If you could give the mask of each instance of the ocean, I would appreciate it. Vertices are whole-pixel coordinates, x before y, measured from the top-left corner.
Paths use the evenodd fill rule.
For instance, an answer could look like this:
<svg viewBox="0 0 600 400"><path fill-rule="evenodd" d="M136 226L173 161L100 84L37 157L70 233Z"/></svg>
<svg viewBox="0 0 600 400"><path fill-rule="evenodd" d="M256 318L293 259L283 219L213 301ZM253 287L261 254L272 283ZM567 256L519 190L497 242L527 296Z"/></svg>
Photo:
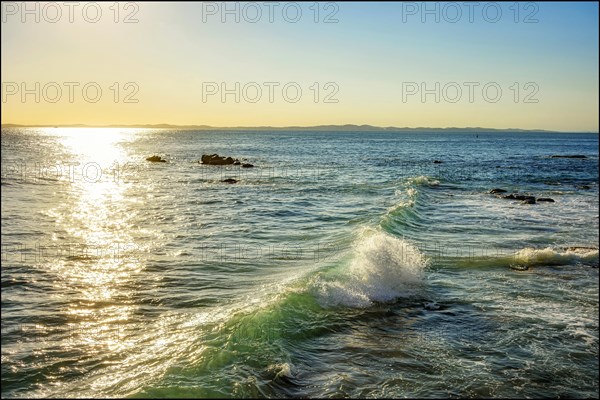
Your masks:
<svg viewBox="0 0 600 400"><path fill-rule="evenodd" d="M599 203L598 198L598 134L570 133L233 131L96 128L2 128L2 397L598 397L598 288ZM203 153L234 157L255 167L201 165ZM555 200L530 203L504 197L513 193ZM156 154L167 162L145 161Z"/></svg>

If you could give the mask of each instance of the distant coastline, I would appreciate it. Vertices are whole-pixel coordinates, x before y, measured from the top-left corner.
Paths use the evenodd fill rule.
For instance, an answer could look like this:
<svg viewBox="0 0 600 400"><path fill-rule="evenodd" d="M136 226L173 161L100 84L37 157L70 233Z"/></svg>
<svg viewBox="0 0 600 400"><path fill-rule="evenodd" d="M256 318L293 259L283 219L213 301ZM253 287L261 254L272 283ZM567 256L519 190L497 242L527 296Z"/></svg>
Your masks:
<svg viewBox="0 0 600 400"><path fill-rule="evenodd" d="M218 127L206 125L184 125L162 124L145 124L123 125L116 124L108 125L94 125L78 124L56 125L49 124L42 125L1 124L1 128L115 128L133 128L156 129L191 130L226 130L249 131L316 131L339 132L349 131L354 132L431 132L466 133L464 132L482 133L495 133L493 132L520 133L599 133L591 131L578 131L574 132L545 130L541 129L530 129L508 128L502 129L494 128L472 127L452 127L444 128L422 127L381 127L369 125L355 125L351 124L341 125L294 126L282 127L265 126L231 127Z"/></svg>

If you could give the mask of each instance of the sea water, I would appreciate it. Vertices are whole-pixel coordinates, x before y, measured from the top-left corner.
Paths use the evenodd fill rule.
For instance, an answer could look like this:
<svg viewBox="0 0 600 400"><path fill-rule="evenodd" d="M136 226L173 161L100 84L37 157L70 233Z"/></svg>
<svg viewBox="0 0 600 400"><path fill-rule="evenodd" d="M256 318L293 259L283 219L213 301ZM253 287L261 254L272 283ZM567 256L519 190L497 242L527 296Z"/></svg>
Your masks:
<svg viewBox="0 0 600 400"><path fill-rule="evenodd" d="M598 134L569 133L233 131L95 128L2 129L2 396L139 397L598 397ZM201 165L201 155L215 153L253 164L254 168ZM493 188L555 200L530 205L488 193ZM145 161L150 155L161 155L164 164ZM582 155L586 158L560 158L555 155Z"/></svg>

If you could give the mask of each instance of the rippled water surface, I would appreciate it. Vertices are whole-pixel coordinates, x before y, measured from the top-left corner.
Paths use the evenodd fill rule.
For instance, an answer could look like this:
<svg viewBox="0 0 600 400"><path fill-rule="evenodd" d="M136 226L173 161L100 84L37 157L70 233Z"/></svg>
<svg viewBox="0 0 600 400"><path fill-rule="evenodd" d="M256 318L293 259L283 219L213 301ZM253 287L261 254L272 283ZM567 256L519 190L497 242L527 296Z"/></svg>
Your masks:
<svg viewBox="0 0 600 400"><path fill-rule="evenodd" d="M250 132L50 128L2 130L2 396L265 397L598 397L598 134L478 133ZM200 165L200 155L216 153L255 164L254 168ZM555 200L531 205L489 194L493 187ZM164 164L144 161L154 153L168 160ZM583 155L587 158L557 158L552 155Z"/></svg>

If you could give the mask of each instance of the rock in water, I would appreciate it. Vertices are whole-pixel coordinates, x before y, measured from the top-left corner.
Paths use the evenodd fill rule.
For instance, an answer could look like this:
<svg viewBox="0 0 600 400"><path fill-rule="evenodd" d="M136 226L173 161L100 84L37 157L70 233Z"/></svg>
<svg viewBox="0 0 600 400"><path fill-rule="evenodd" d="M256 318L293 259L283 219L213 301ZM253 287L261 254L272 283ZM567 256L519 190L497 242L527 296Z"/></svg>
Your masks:
<svg viewBox="0 0 600 400"><path fill-rule="evenodd" d="M234 164L236 160L235 160L231 157L225 157L220 156L217 154L214 154L210 155L202 155L201 159L201 163L203 164L212 165L229 165Z"/></svg>
<svg viewBox="0 0 600 400"><path fill-rule="evenodd" d="M155 156L153 156L146 158L147 161L154 162L165 162L167 161L163 159L159 156L153 155Z"/></svg>
<svg viewBox="0 0 600 400"><path fill-rule="evenodd" d="M535 203L535 198L534 196L524 195L516 195L515 198L516 200L527 201L532 201L532 199Z"/></svg>
<svg viewBox="0 0 600 400"><path fill-rule="evenodd" d="M508 191L503 189L497 188L491 189L489 193L494 194L505 193Z"/></svg>
<svg viewBox="0 0 600 400"><path fill-rule="evenodd" d="M254 166L254 165L249 163L245 163L240 166L243 168L253 168Z"/></svg>
<svg viewBox="0 0 600 400"><path fill-rule="evenodd" d="M538 197L537 202L549 202L554 203L555 201L554 199L550 198L539 198Z"/></svg>
<svg viewBox="0 0 600 400"><path fill-rule="evenodd" d="M433 163L436 164L440 164L443 162L440 160L434 160Z"/></svg>
<svg viewBox="0 0 600 400"><path fill-rule="evenodd" d="M533 200L535 203L535 197L533 196L528 195L514 194L514 193L502 197L503 199L507 199L523 201L529 201Z"/></svg>
<svg viewBox="0 0 600 400"><path fill-rule="evenodd" d="M234 184L238 182L236 179L230 178L228 178L221 181L221 182L225 183Z"/></svg>
<svg viewBox="0 0 600 400"><path fill-rule="evenodd" d="M588 157L584 155L552 155L551 158L569 158L580 159L584 159Z"/></svg>
<svg viewBox="0 0 600 400"><path fill-rule="evenodd" d="M527 198L522 200L521 203L522 204L536 204L536 199L533 197L529 197Z"/></svg>

